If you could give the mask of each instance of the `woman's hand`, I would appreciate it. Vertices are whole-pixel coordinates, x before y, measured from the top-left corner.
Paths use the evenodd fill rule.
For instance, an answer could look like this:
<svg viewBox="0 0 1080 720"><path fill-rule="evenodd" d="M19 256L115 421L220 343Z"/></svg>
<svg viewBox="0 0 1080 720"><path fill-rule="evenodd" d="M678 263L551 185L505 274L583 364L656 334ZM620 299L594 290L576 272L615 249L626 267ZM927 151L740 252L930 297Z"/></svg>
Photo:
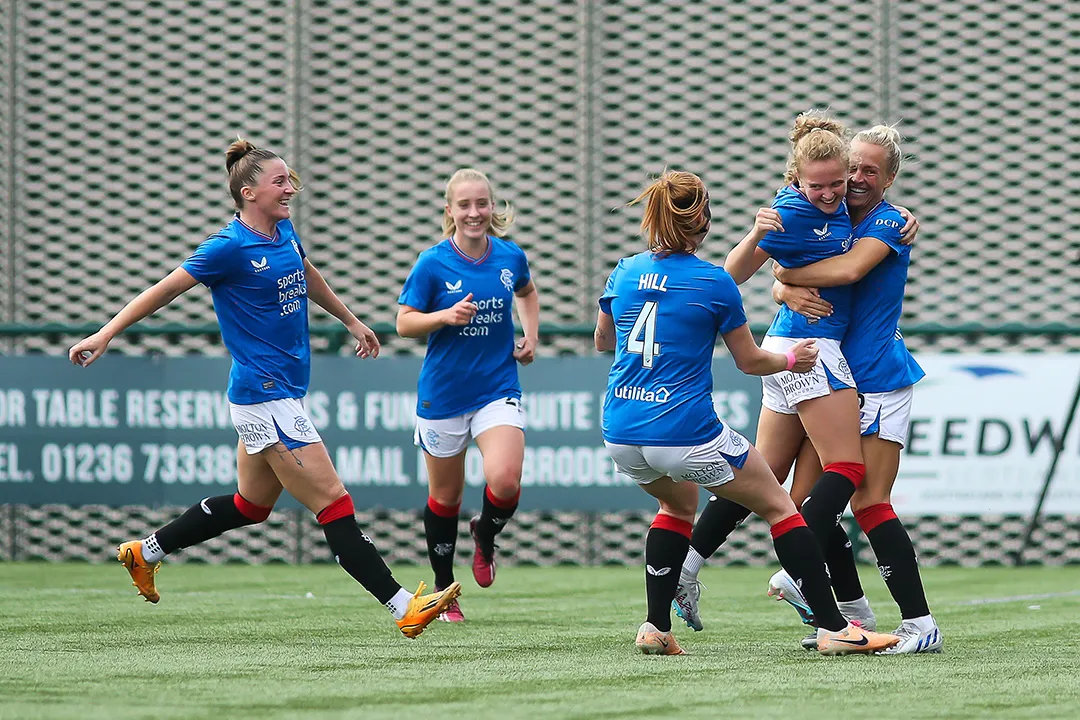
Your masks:
<svg viewBox="0 0 1080 720"><path fill-rule="evenodd" d="M442 312L442 319L447 325L460 326L468 325L477 313L477 305L472 302L473 293L469 292L464 298Z"/></svg>
<svg viewBox="0 0 1080 720"><path fill-rule="evenodd" d="M100 331L80 341L69 349L69 360L74 364L86 368L104 354L113 338Z"/></svg>
<svg viewBox="0 0 1080 720"><path fill-rule="evenodd" d="M757 212L753 232L757 235L762 238L770 232L776 231L780 232L784 232L780 214L774 208L768 207L762 207Z"/></svg>
<svg viewBox="0 0 1080 720"><path fill-rule="evenodd" d="M516 342L513 357L523 366L530 364L535 358L535 352L538 342L535 338L524 337L520 340Z"/></svg>
<svg viewBox="0 0 1080 720"><path fill-rule="evenodd" d="M913 245L919 229L919 223L916 217L906 208L899 206L894 206L905 221L905 225L901 229L901 243L905 245Z"/></svg>
<svg viewBox="0 0 1080 720"><path fill-rule="evenodd" d="M798 373L803 373L808 371L813 368L817 361L819 352L814 339L803 339L790 348L790 352L794 354L796 361L791 370Z"/></svg>
<svg viewBox="0 0 1080 720"><path fill-rule="evenodd" d="M358 321L348 329L356 341L355 352L356 356L362 359L372 358L373 359L378 357L380 350L380 342L375 332L362 322Z"/></svg>
<svg viewBox="0 0 1080 720"><path fill-rule="evenodd" d="M833 308L830 302L820 297L818 288L783 285L779 295L781 302L790 309L812 321L817 321L832 314Z"/></svg>

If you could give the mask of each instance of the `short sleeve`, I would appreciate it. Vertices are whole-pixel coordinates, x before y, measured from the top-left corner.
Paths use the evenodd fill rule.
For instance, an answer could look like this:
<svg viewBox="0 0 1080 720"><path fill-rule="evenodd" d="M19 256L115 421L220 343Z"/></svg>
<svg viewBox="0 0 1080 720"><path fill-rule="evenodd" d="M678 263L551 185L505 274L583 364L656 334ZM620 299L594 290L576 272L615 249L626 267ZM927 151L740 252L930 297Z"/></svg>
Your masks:
<svg viewBox="0 0 1080 720"><path fill-rule="evenodd" d="M758 247L783 264L783 258L800 245L800 239L806 231L803 220L797 210L791 207L777 208L781 219L781 223L784 228L783 232L771 231L759 242Z"/></svg>
<svg viewBox="0 0 1080 720"><path fill-rule="evenodd" d="M235 251L235 245L227 235L216 234L211 236L197 247L190 257L182 264L183 268L197 281L211 288L220 283L227 277Z"/></svg>
<svg viewBox="0 0 1080 720"><path fill-rule="evenodd" d="M306 259L307 257L302 241L289 220L284 220L283 223L287 223L291 239L297 252L302 260Z"/></svg>
<svg viewBox="0 0 1080 720"><path fill-rule="evenodd" d="M430 262L426 259L431 256L426 253L421 253L405 281L398 299L398 304L408 306L423 312L430 312L433 302L429 268Z"/></svg>
<svg viewBox="0 0 1080 720"><path fill-rule="evenodd" d="M620 260L609 276L605 285L604 292L598 301L600 309L607 315L612 315L611 304L616 295L615 289L617 277L623 265L623 260Z"/></svg>
<svg viewBox="0 0 1080 720"><path fill-rule="evenodd" d="M904 223L898 211L891 209L873 218L873 222L866 228L860 228L859 236L856 240L866 237L874 238L882 242L899 255L909 248L902 244L900 231Z"/></svg>
<svg viewBox="0 0 1080 720"><path fill-rule="evenodd" d="M515 245L519 260L519 264L518 271L514 285L514 291L515 293L526 287L531 280L530 268L526 254L523 249Z"/></svg>
<svg viewBox="0 0 1080 720"><path fill-rule="evenodd" d="M747 322L741 295L734 281L728 273L719 268L714 277L712 304L713 311L717 319L718 334L722 335L738 328Z"/></svg>

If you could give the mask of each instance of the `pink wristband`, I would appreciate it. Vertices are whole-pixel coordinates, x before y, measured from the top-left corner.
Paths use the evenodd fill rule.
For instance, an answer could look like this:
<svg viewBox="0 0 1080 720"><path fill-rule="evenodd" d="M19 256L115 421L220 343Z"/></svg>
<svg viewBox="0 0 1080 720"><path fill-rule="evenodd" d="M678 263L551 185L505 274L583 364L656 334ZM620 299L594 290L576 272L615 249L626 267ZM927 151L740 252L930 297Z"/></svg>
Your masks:
<svg viewBox="0 0 1080 720"><path fill-rule="evenodd" d="M797 359L792 349L786 351L785 355L787 359L787 363L786 370L791 371L794 367L797 361Z"/></svg>

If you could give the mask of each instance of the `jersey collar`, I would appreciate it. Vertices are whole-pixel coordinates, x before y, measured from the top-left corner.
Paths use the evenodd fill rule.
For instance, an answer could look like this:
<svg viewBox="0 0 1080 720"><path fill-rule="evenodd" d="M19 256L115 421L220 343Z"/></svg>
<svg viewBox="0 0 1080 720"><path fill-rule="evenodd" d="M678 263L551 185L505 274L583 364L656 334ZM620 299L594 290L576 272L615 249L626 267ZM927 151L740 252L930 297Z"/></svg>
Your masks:
<svg viewBox="0 0 1080 720"><path fill-rule="evenodd" d="M492 250L493 244L491 236L486 236L487 242L487 246L483 255L478 258L474 258L463 252L457 244L453 236L448 239L451 247L459 257L470 264L479 265L483 263L490 255Z"/></svg>
<svg viewBox="0 0 1080 720"><path fill-rule="evenodd" d="M248 231L258 237L272 243L276 242L280 238L280 233L276 224L275 223L274 234L272 237L260 232L247 224L241 219L239 213L235 213L235 220Z"/></svg>

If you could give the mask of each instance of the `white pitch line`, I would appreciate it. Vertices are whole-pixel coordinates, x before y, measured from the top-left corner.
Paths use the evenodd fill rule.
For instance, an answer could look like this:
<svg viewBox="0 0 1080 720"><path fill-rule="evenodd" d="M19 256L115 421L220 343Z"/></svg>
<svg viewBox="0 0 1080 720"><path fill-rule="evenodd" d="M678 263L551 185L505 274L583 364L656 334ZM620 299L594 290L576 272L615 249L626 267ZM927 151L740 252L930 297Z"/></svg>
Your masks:
<svg viewBox="0 0 1080 720"><path fill-rule="evenodd" d="M954 604L960 606L965 606L1006 603L1067 597L1076 596L1080 595L1080 590L1062 592L1011 596L1007 597L975 599L961 602Z"/></svg>

